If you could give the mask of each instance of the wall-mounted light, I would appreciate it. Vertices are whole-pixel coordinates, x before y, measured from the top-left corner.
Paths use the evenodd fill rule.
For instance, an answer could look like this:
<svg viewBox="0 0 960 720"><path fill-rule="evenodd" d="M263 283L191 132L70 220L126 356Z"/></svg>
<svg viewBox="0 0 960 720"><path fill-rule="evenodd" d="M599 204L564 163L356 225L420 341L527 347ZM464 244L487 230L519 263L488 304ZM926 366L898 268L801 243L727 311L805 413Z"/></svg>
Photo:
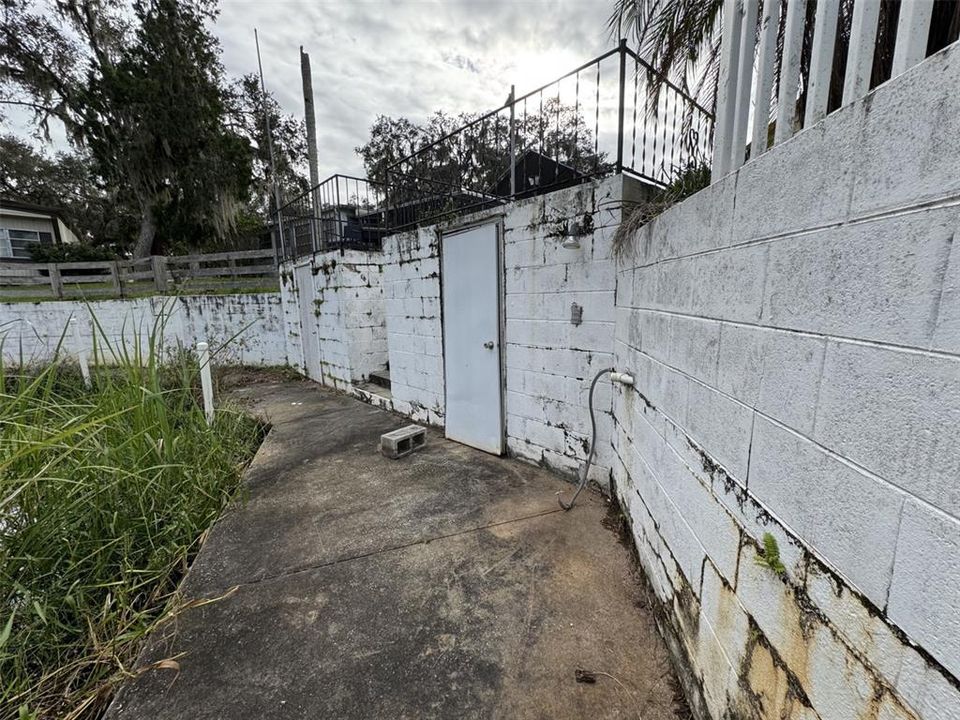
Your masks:
<svg viewBox="0 0 960 720"><path fill-rule="evenodd" d="M570 250L577 250L581 249L581 243L580 238L584 236L589 235L593 232L593 227L592 218L589 214L585 214L582 219L572 219L567 221L561 243L562 248Z"/></svg>

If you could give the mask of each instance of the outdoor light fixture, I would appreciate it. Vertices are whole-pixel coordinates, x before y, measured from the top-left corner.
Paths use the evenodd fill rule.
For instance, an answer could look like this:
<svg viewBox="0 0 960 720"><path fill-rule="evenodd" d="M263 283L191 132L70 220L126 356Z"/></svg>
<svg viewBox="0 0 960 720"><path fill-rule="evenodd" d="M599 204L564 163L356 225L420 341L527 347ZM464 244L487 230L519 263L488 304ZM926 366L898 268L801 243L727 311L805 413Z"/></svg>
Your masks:
<svg viewBox="0 0 960 720"><path fill-rule="evenodd" d="M592 218L589 214L585 214L582 218L566 220L561 242L561 247L568 250L577 250L581 249L581 237L589 235L593 232L593 223Z"/></svg>
<svg viewBox="0 0 960 720"><path fill-rule="evenodd" d="M581 246L579 237L582 233L576 222L567 221L565 225L564 232L561 242L561 247L568 250L579 250Z"/></svg>

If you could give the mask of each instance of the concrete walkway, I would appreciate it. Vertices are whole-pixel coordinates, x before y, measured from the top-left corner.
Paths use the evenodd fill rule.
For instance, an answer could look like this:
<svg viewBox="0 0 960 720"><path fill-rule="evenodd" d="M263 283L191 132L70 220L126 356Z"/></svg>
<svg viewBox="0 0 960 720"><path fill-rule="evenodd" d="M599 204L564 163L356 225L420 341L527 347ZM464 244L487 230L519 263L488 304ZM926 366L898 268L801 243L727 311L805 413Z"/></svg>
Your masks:
<svg viewBox="0 0 960 720"><path fill-rule="evenodd" d="M555 493L572 487L539 469L472 450L429 432L426 449L395 462L378 454L379 434L406 424L402 418L304 382L253 384L245 393L252 407L272 420L273 428L248 473L249 501L228 511L212 530L183 586L186 599L216 597L238 586L228 598L183 612L145 651L142 664L183 653L180 672L152 669L125 686L107 715L119 719L210 718L620 718L664 720L685 716L674 704L675 683L666 652L645 606L629 553L603 524L608 503L586 492L572 513L558 512ZM576 682L578 668L596 673L594 684Z"/></svg>

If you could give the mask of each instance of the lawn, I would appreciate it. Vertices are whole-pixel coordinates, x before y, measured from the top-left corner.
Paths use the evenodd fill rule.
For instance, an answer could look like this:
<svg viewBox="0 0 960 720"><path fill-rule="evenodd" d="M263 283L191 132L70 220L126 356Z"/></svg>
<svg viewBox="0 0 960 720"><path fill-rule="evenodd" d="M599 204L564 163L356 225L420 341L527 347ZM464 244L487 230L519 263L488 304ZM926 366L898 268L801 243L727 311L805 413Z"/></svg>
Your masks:
<svg viewBox="0 0 960 720"><path fill-rule="evenodd" d="M99 365L87 390L76 368L67 359L28 371L0 367L0 718L94 718L103 712L117 684L140 670L135 659L142 640L184 607L175 592L207 529L240 488L242 473L266 432L262 423L229 406L219 407L212 425L207 425L200 401L197 364L188 353L160 358L162 328L155 328L142 351L128 351L99 343ZM175 673L176 657L164 664Z"/></svg>

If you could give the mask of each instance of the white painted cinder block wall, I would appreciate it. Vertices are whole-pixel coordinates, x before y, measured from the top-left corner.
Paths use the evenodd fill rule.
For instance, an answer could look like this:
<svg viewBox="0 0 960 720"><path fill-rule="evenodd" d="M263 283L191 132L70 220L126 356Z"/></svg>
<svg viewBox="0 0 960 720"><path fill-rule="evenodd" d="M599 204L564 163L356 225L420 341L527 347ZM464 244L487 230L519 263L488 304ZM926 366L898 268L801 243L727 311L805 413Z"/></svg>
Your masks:
<svg viewBox="0 0 960 720"><path fill-rule="evenodd" d="M227 343L217 355L214 362L260 366L287 365L288 357L283 327L280 296L276 293L195 296L160 296L130 300L58 301L0 303L0 338L3 342L3 359L5 363L44 362L52 357L71 317L77 318L83 344L90 351L95 330L99 341L105 339L119 352L122 345L133 351L136 337L140 337L145 351L147 338L159 316L164 315L164 343L169 349L181 345L190 348L200 341L207 341L213 350ZM72 330L64 338L63 351L76 352Z"/></svg>
<svg viewBox="0 0 960 720"><path fill-rule="evenodd" d="M442 426L445 412L440 261L440 236L444 230L483 221L502 222L503 236L505 420L508 451L515 456L575 476L585 460L590 434L588 395L592 376L613 363L615 272L611 254L613 234L620 221L623 189L634 199L642 191L638 183L614 176L460 218L455 221L400 234L384 240L384 280L393 408L424 422ZM613 461L610 382L605 378L599 383L595 399L598 430L597 453L590 477L606 487ZM560 245L569 225L581 233L579 250L565 250ZM581 307L582 316L578 325L572 321L572 304Z"/></svg>
<svg viewBox="0 0 960 720"><path fill-rule="evenodd" d="M687 686L706 700L696 710L703 717L939 719L960 718L960 257L953 241L960 227L960 51L956 44L659 216L636 236L631 253L618 267L615 364L636 374L636 389L615 389L617 492L631 519L639 554L655 592L667 609L665 627L690 669ZM776 538L785 572L781 575L757 562L765 532Z"/></svg>
<svg viewBox="0 0 960 720"><path fill-rule="evenodd" d="M392 403L392 409L410 416L417 421L443 426L445 405L444 392L440 295L439 237L436 227L426 227L384 238L383 246L384 264L383 283Z"/></svg>
<svg viewBox="0 0 960 720"><path fill-rule="evenodd" d="M620 222L625 181L628 194L639 192L637 184L618 176L521 201L508 206L503 219L506 410L507 446L512 455L541 464L573 477L578 474L588 452L591 432L588 403L589 385L597 372L613 365L615 271L612 249L613 234ZM613 430L609 377L599 381L594 401L597 419L597 449L590 477L606 488L613 463ZM569 228L580 235L580 249L564 249L561 244ZM579 324L573 321L574 304L580 309Z"/></svg>
<svg viewBox="0 0 960 720"><path fill-rule="evenodd" d="M381 253L355 250L321 252L281 266L281 292L283 299L286 333L298 353L296 366L314 380L341 390L366 381L372 371L383 368L387 360L386 334L382 280L383 268ZM314 344L316 367L304 367L304 345L307 341ZM297 280L305 275L310 280L304 289ZM308 272L297 272L304 266L309 268ZM308 321L308 328L302 328L303 320Z"/></svg>

